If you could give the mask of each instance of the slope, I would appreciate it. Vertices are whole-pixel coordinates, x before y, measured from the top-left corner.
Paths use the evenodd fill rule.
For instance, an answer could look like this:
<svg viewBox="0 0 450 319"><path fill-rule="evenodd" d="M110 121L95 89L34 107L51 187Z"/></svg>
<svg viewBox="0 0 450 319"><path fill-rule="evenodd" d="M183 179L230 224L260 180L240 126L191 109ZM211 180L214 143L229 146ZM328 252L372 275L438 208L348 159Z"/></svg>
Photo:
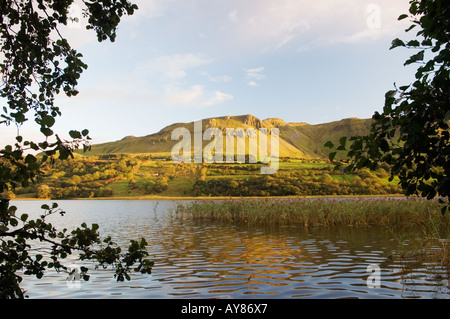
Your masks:
<svg viewBox="0 0 450 319"><path fill-rule="evenodd" d="M266 128L269 134L272 128L277 128L280 130L279 149L279 157L304 158L315 158L327 156L327 151L323 146L327 140L331 140L334 142L338 141L340 137L345 136L364 135L370 130L371 119L364 119L350 118L328 123L313 125L305 123L287 123L281 119L275 118L261 120L252 115L242 115L238 116L228 116L209 118L201 120L202 126L202 132L209 128L219 128L225 137L226 130L231 128L235 129L242 128L243 130L254 129L258 132L262 128ZM118 141L93 145L91 151L85 155L114 154L160 153L170 153L172 149L179 141L177 140L172 140L172 132L178 128L186 128L191 134L191 144L193 150L194 142L194 122L187 123L177 123L167 126L156 133L141 137L128 136ZM203 140L202 148L211 142L207 140ZM248 153L248 143L245 151Z"/></svg>

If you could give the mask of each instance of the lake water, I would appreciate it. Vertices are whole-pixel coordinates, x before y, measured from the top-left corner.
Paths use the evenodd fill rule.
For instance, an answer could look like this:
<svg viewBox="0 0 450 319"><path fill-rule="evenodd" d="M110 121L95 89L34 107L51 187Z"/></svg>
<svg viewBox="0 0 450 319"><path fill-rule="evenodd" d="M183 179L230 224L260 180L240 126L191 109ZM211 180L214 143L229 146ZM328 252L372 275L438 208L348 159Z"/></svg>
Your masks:
<svg viewBox="0 0 450 319"><path fill-rule="evenodd" d="M132 281L117 283L110 269L90 269L91 279L87 282L67 282L67 274L48 271L42 279L25 276L22 285L30 298L241 298L256 298L260 299L281 298L449 298L448 273L436 262L424 262L411 257L403 257L417 243L411 239L406 239L401 242L385 232L367 229L311 230L295 227L280 227L274 228L239 226L207 221L182 220L175 218L173 213L178 201L124 201L116 200L108 201L76 200L70 201L56 201L67 212L63 217L56 215L48 219L54 226L71 229L79 226L83 222L100 224L99 232L104 236L110 235L118 243L126 247L130 239L145 238L149 244L148 250L155 265L151 275L132 274ZM26 213L36 216L42 213L41 205L52 201L12 201L19 209L17 214ZM67 265L85 265L76 260L67 260Z"/></svg>

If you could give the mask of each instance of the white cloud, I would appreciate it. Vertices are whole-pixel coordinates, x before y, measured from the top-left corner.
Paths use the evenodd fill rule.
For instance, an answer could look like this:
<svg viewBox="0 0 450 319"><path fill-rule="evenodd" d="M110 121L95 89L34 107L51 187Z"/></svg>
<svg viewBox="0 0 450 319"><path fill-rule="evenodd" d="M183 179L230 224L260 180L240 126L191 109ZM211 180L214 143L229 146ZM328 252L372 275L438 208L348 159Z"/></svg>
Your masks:
<svg viewBox="0 0 450 319"><path fill-rule="evenodd" d="M404 26L396 19L399 15L408 11L408 0L402 0L317 0L313 1L307 0L251 0L245 1L229 0L228 4L231 9L224 14L228 24L225 33L227 47L240 46L241 50L248 48L265 52L271 52L286 48L294 48L304 46L311 46L318 38L322 44L334 45L333 39L342 39L346 41L369 41L376 37L391 37L397 32L403 32ZM374 24L378 28L373 28Z"/></svg>
<svg viewBox="0 0 450 319"><path fill-rule="evenodd" d="M135 0L140 9L131 17L124 17L120 25L134 24L142 31L148 21L157 17L161 18L161 22L170 21L170 26L196 34L200 39L208 38L212 47L222 50L236 51L250 50L262 52L271 52L282 49L310 46L319 39L319 43L333 45L333 40L338 38L357 39L361 41L372 40L375 33L377 37L387 36L391 38L394 33L404 31L404 25L396 19L400 14L408 11L408 0L295 0L253 0L201 1L169 0ZM75 45L96 40L95 33L85 31L82 18L81 28L73 28L66 30ZM380 27L367 33L369 20L381 23ZM76 0L75 4L79 3L83 6L81 0Z"/></svg>
<svg viewBox="0 0 450 319"><path fill-rule="evenodd" d="M237 10L235 10L231 11L228 15L228 19L232 22L234 23L238 22L239 18L238 20Z"/></svg>
<svg viewBox="0 0 450 319"><path fill-rule="evenodd" d="M210 77L210 80L213 82L229 82L233 79L229 76L224 75L226 76Z"/></svg>
<svg viewBox="0 0 450 319"><path fill-rule="evenodd" d="M166 11L173 1L167 0L134 0L133 3L137 4L139 9L135 13L132 17L134 19L147 18L145 19L162 16Z"/></svg>
<svg viewBox="0 0 450 319"><path fill-rule="evenodd" d="M209 81L219 83L223 83L232 81L232 79L231 77L226 75L220 76L211 76L206 72L202 72L202 75L208 78Z"/></svg>
<svg viewBox="0 0 450 319"><path fill-rule="evenodd" d="M263 71L264 71L264 67L256 67L258 68L245 69L245 70L247 73L247 77L250 78L257 79L259 80L265 78L265 75L260 73Z"/></svg>
<svg viewBox="0 0 450 319"><path fill-rule="evenodd" d="M172 108L183 107L208 107L227 102L235 98L230 94L226 93L217 88L204 85L196 75L206 75L211 85L232 80L229 76L209 77L205 71L201 72L197 69L212 63L213 59L198 54L188 53L184 54L163 55L135 63L135 70L124 76L119 74L104 78L95 84L81 88L80 93L77 97L78 102L87 104L94 101L95 103L121 106L127 105L136 107L155 108L168 107Z"/></svg>
<svg viewBox="0 0 450 319"><path fill-rule="evenodd" d="M187 70L210 64L213 60L198 54L187 53L189 54L183 54L165 55L140 63L138 67L138 72L147 74L148 75L155 75L166 80L175 80L183 78L187 75Z"/></svg>
<svg viewBox="0 0 450 319"><path fill-rule="evenodd" d="M259 85L257 81L260 80L264 79L266 77L265 74L260 73L264 71L264 67L255 67L257 68L244 69L244 70L246 73L247 85L250 86L257 86Z"/></svg>
<svg viewBox="0 0 450 319"><path fill-rule="evenodd" d="M153 92L151 99L153 103L161 106L174 107L184 107L189 106L204 107L216 105L233 99L232 95L218 91L211 91L203 85L197 83L189 86L187 83L192 82L189 72L212 63L215 60L200 54L187 53L183 54L163 55L138 64L136 75L143 83L147 83L144 78L158 79L159 85L162 85L161 89ZM207 76L211 82L224 82L232 80L229 76L213 77L208 76L204 71L198 73Z"/></svg>
<svg viewBox="0 0 450 319"><path fill-rule="evenodd" d="M103 105L116 106L121 107L125 106L158 108L163 107L175 108L194 107L208 107L224 103L234 99L232 95L221 91L208 88L204 85L198 84L187 86L182 83L175 82L170 82L157 86L145 79L134 76L123 79L123 84L114 84L117 80L112 79L107 82L103 82L94 87L87 87L82 89L75 101L82 104L84 100L86 104L93 103L99 103ZM61 96L59 101L65 103L69 102L69 97Z"/></svg>
<svg viewBox="0 0 450 319"><path fill-rule="evenodd" d="M233 96L219 91L209 92L201 85L194 85L189 88L185 89L178 87L171 86L167 86L163 97L162 98L162 104L171 107L189 106L190 107L204 107L211 106L222 103L229 100L233 100Z"/></svg>
<svg viewBox="0 0 450 319"><path fill-rule="evenodd" d="M207 75L204 71L199 73L198 69L211 63L214 60L199 54L188 53L184 54L163 55L136 63L135 71L123 79L111 78L93 87L83 89L79 97L88 100L108 101L115 104L130 105L148 107L206 107L216 105L233 99L233 96L216 89L212 89L198 82L195 77L191 77L191 73ZM212 82L220 83L232 80L227 76L207 78Z"/></svg>

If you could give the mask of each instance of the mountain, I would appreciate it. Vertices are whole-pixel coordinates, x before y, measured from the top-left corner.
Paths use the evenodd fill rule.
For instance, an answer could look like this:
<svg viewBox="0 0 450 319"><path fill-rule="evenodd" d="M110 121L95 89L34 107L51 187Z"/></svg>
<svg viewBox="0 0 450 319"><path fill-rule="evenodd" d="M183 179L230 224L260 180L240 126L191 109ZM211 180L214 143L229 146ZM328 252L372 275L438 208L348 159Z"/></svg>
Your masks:
<svg viewBox="0 0 450 319"><path fill-rule="evenodd" d="M270 133L272 128L279 128L279 157L304 158L312 158L327 157L328 150L322 146L329 140L336 142L343 136L351 137L357 135L364 135L369 132L371 124L371 119L366 119L350 118L328 123L312 125L305 123L288 123L281 119L276 118L272 118L261 120L252 115L243 115L239 116L225 116L205 119L201 121L203 133L208 128L219 128L225 137L226 128L241 128L245 130L252 128L259 132L259 129L267 129L269 136L268 140L270 140ZM141 137L128 136L118 141L93 145L91 151L85 155L114 154L153 153L170 153L172 149L179 141L171 139L172 132L178 128L187 128L191 134L191 144L193 149L194 143L193 139L194 133L194 122L188 123L176 123L168 126L156 133ZM212 141L203 141L203 148ZM248 146L246 150L248 153Z"/></svg>

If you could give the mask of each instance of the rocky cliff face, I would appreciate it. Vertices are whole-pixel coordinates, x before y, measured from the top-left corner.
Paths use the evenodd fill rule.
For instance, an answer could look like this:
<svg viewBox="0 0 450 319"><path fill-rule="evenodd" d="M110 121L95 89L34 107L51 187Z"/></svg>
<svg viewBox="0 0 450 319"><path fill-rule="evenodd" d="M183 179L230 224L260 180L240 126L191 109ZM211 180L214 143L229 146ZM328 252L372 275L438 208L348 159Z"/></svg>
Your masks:
<svg viewBox="0 0 450 319"><path fill-rule="evenodd" d="M364 135L370 130L371 118L366 120L353 118L327 123L311 125L306 123L287 123L283 120L278 118L268 118L263 121L252 115L251 114L236 116L226 116L202 119L202 130L204 131L209 128L218 128L225 134L227 128L242 128L245 130L249 128L259 129L267 127L269 135L272 128L278 128L280 141L280 157L305 158L315 158L320 157L327 158L328 150L323 147L324 143L329 140L337 143L340 137L345 136ZM90 154L131 153L159 153L170 152L172 148L178 141L171 139L171 135L174 130L181 127L188 129L192 134L194 131L194 122L187 123L177 123L170 125L155 133L142 137L136 137L128 136L119 141L94 145Z"/></svg>
<svg viewBox="0 0 450 319"><path fill-rule="evenodd" d="M288 125L284 120L277 118L269 118L262 121L265 127L272 128L272 127L279 128L283 126Z"/></svg>
<svg viewBox="0 0 450 319"><path fill-rule="evenodd" d="M258 129L264 127L263 121L262 121L254 116L252 115L245 115L245 116L242 122L246 125L257 128Z"/></svg>

